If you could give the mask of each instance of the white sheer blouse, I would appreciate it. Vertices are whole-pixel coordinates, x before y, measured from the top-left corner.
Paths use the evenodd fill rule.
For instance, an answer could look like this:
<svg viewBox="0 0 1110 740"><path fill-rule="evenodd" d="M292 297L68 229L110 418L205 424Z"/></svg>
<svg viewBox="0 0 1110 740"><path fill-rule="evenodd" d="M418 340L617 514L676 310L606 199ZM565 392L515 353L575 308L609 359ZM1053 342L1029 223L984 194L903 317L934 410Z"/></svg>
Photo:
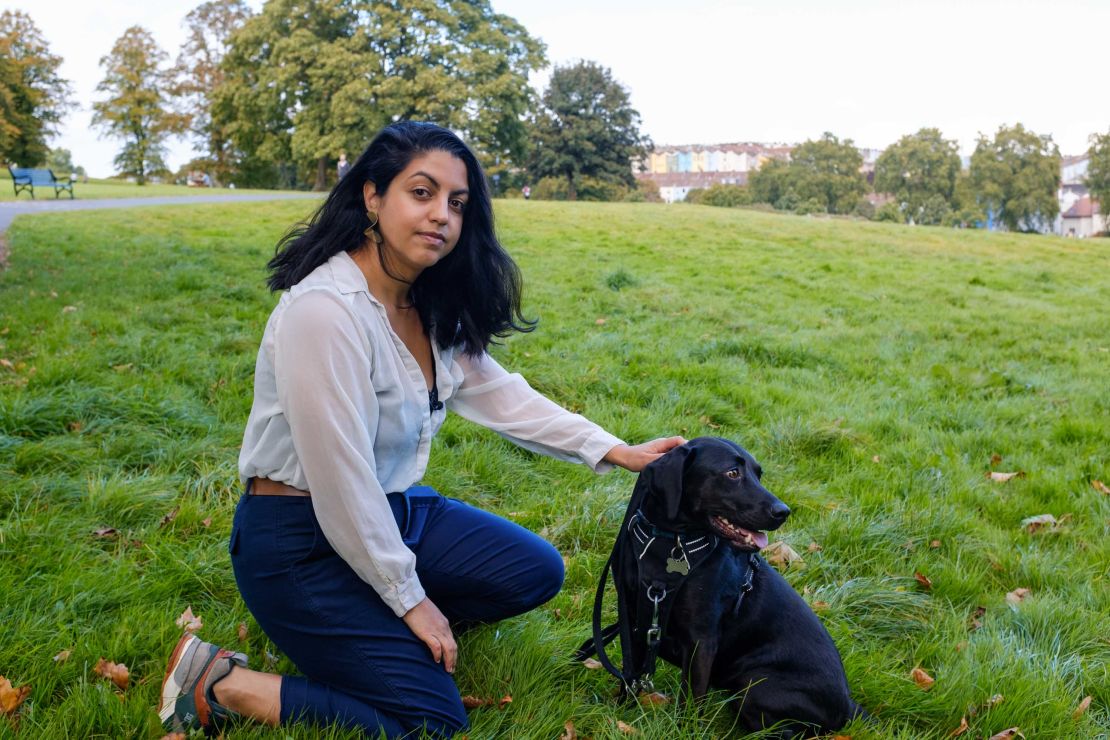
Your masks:
<svg viewBox="0 0 1110 740"><path fill-rule="evenodd" d="M532 389L519 374L510 374L487 354L475 360L432 343L439 398L446 408L431 412L425 378L417 362L389 325L384 306L371 295L362 272L347 253L339 253L281 296L267 323L256 362L254 398L239 459L240 478L265 477L311 492L314 511L328 542L400 617L425 597L415 570L415 556L403 543L385 494L404 490L422 479L428 462L431 441L450 409L530 450L572 462L582 462L601 474L611 467L600 459L622 441L580 415L567 411Z"/></svg>

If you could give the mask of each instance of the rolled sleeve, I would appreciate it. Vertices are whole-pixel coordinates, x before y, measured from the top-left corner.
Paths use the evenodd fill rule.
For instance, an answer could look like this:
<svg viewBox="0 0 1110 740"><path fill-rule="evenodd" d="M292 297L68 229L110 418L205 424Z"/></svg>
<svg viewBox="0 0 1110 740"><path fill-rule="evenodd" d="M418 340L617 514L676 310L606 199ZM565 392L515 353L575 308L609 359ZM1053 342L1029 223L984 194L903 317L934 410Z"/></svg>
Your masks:
<svg viewBox="0 0 1110 740"><path fill-rule="evenodd" d="M399 617L426 597L416 573L415 555L404 544L376 470L374 446L379 414L377 398L370 382L372 361L369 342L352 314L339 297L325 290L309 290L293 299L275 329L274 362L278 398L289 425L296 453L312 494L311 501L322 530L330 545Z"/></svg>
<svg viewBox="0 0 1110 740"><path fill-rule="evenodd" d="M465 418L488 428L525 449L570 462L584 463L597 473L605 473L614 466L601 460L607 452L623 442L583 416L570 412L533 389L521 375L509 373L488 354L474 359L461 355L455 359L462 370L462 380L457 391L447 403L448 407Z"/></svg>

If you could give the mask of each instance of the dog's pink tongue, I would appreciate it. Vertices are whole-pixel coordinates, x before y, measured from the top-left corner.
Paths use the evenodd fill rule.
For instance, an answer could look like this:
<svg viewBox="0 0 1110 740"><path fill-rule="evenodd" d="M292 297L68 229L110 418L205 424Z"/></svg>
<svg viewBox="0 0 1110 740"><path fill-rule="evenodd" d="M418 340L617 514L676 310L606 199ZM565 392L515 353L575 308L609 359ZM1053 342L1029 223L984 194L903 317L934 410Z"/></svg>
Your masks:
<svg viewBox="0 0 1110 740"><path fill-rule="evenodd" d="M757 531L753 533L753 539L755 544L758 549L762 549L768 545L768 537L766 533L761 531Z"/></svg>

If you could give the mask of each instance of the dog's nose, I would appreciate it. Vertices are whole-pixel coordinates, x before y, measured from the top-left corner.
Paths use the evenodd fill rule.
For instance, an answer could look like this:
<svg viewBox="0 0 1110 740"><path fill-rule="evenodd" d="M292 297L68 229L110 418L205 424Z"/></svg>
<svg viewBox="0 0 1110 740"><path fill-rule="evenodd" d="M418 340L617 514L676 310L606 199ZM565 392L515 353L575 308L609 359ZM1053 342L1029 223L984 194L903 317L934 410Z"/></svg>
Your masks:
<svg viewBox="0 0 1110 740"><path fill-rule="evenodd" d="M787 505L780 501L776 501L770 508L769 514L778 522L781 523L787 519L791 512L790 508Z"/></svg>

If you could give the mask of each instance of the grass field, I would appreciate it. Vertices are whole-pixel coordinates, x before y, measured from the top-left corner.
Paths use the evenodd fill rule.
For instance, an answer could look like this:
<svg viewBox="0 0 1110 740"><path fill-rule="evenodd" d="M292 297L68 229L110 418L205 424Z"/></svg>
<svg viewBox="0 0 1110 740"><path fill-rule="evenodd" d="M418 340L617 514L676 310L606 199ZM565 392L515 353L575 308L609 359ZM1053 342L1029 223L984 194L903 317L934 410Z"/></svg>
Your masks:
<svg viewBox="0 0 1110 740"><path fill-rule="evenodd" d="M74 199L83 200L150 197L182 195L199 195L221 193L265 193L274 191L242 189L188 187L183 185L165 184L149 184L142 186L121 180L89 178L88 182L77 182L74 187ZM22 192L16 197L10 174L4 167L0 174L0 201L32 201L30 192ZM35 186L35 200L56 200L53 186ZM61 192L57 197L67 201L70 197L69 192ZM54 173L61 177L61 173Z"/></svg>
<svg viewBox="0 0 1110 740"><path fill-rule="evenodd" d="M842 652L853 693L878 721L847 728L853 738L944 738L966 720L975 739L1018 726L1027 738L1106 738L1110 733L1110 499L1093 481L1110 484L1110 243L919 228L706 208L631 204L566 204L499 202L500 233L526 275L526 311L541 322L494 353L548 395L633 442L670 433L723 435L741 442L764 464L764 483L795 511L773 539L784 540L805 559L784 575L816 607ZM180 633L173 621L188 605L203 618L202 637L247 651L253 667L293 670L255 626L237 594L225 546L238 487L235 458L250 404L255 353L273 298L263 289L264 264L278 235L308 207L295 202L66 214L20 219L10 228L11 268L0 277L0 468L0 673L32 692L20 712L20 737L159 737L154 707L167 653ZM557 738L571 720L579 737L622 738L617 719L649 738L714 738L729 735L733 716L721 699L698 713L672 705L646 709L613 704L609 677L571 662L568 654L587 635L593 588L635 479L623 470L603 477L519 450L486 431L450 418L435 446L427 483L531 527L555 543L567 558L567 585L553 601L529 615L463 635L458 681L463 694L514 701L471 711L471 738ZM100 657L128 665L131 685L122 693L91 671ZM346 737L299 726L274 731L243 725L231 737ZM1058 522L1030 533L1022 520L1044 513ZM910 679L915 667L937 680L927 692ZM667 667L657 683L673 695L678 673ZM1025 473L1002 484L986 477L991 471ZM0 737L15 737L8 721L0 720Z"/></svg>

